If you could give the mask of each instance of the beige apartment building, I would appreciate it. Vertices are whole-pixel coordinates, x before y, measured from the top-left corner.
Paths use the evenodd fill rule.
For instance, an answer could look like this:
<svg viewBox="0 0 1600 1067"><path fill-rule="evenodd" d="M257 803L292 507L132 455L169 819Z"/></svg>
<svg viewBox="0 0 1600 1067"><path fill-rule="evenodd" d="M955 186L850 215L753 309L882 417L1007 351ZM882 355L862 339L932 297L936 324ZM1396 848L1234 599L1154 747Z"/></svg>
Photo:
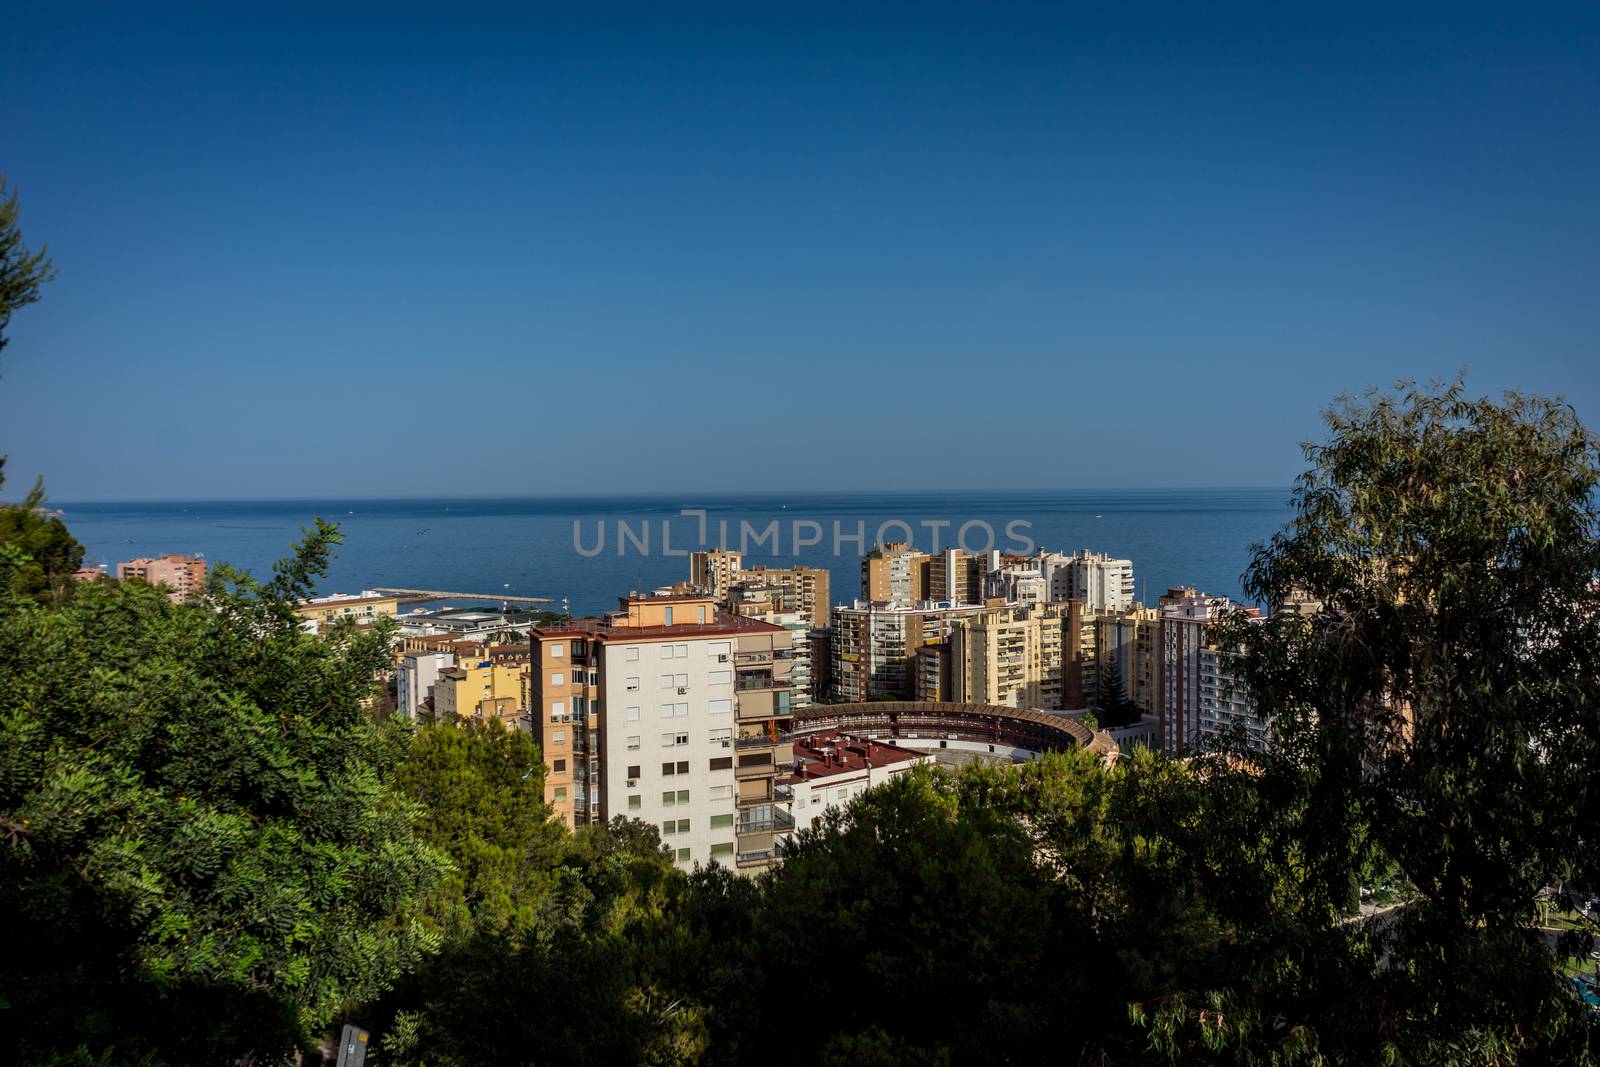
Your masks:
<svg viewBox="0 0 1600 1067"><path fill-rule="evenodd" d="M1051 709L1085 707L1084 678L1086 664L1092 668L1092 659L1083 658L1080 603L1070 601L1056 605L991 605L952 626L949 637L949 700L1020 708Z"/></svg>
<svg viewBox="0 0 1600 1067"><path fill-rule="evenodd" d="M157 586L167 586L172 601L181 601L204 592L206 576L206 563L203 558L169 554L161 557L133 559L116 564L116 576L119 581L138 578Z"/></svg>
<svg viewBox="0 0 1600 1067"><path fill-rule="evenodd" d="M618 612L532 630L529 704L533 727L548 764L546 797L563 820L574 827L623 815L655 824L680 865L715 861L745 871L772 864L793 821L778 805L777 777L791 765L793 639L785 627L727 611L710 595L676 594L623 597Z"/></svg>
<svg viewBox="0 0 1600 1067"><path fill-rule="evenodd" d="M702 593L735 610L740 610L740 603L753 606L747 614L777 613L805 615L813 627L822 628L828 625L830 601L830 572L826 569L801 566L782 568L761 565L745 569L742 564L742 553L719 548L690 552L690 577L686 587L679 587L677 591Z"/></svg>
<svg viewBox="0 0 1600 1067"><path fill-rule="evenodd" d="M928 600L928 556L912 548L908 542L892 542L872 548L862 559L861 568L862 599L868 602L907 606Z"/></svg>
<svg viewBox="0 0 1600 1067"><path fill-rule="evenodd" d="M1135 605L1123 613L1094 615L1089 621L1095 629L1095 662L1094 681L1097 687L1103 673L1108 670L1115 671L1122 683L1125 695L1146 714L1156 714L1158 699L1157 690L1161 609Z"/></svg>
<svg viewBox="0 0 1600 1067"><path fill-rule="evenodd" d="M718 548L690 552L690 585L720 602L726 600L742 568L742 553L733 550Z"/></svg>

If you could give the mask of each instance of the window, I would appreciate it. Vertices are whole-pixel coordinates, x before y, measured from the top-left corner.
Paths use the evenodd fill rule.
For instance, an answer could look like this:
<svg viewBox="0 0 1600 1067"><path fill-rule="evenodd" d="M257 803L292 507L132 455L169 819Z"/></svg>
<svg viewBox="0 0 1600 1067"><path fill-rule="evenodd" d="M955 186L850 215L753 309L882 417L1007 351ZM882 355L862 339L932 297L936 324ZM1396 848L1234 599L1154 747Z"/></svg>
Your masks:
<svg viewBox="0 0 1600 1067"><path fill-rule="evenodd" d="M630 765L627 769L627 777L635 779L640 778L642 769L640 765Z"/></svg>
<svg viewBox="0 0 1600 1067"><path fill-rule="evenodd" d="M675 685L680 688L688 687L688 674L678 674L674 676L675 680Z"/></svg>
<svg viewBox="0 0 1600 1067"><path fill-rule="evenodd" d="M732 671L719 670L708 673L708 684L715 685L724 685L732 683Z"/></svg>
<svg viewBox="0 0 1600 1067"><path fill-rule="evenodd" d="M565 653L565 647L560 643L556 643L550 646L549 652L550 658L562 658Z"/></svg>
<svg viewBox="0 0 1600 1067"><path fill-rule="evenodd" d="M714 801L731 799L733 794L733 785L719 785L710 788L710 799Z"/></svg>
<svg viewBox="0 0 1600 1067"><path fill-rule="evenodd" d="M565 731L554 731L552 735L553 743L560 744L565 743L566 739Z"/></svg>
<svg viewBox="0 0 1600 1067"><path fill-rule="evenodd" d="M630 794L627 798L627 809L630 811L637 811L642 809L642 796L638 794Z"/></svg>
<svg viewBox="0 0 1600 1067"><path fill-rule="evenodd" d="M704 605L700 605L698 609L698 622L702 624L706 623L707 620L706 615L706 608Z"/></svg>
<svg viewBox="0 0 1600 1067"><path fill-rule="evenodd" d="M660 739L662 747L671 747L675 745L676 734L671 732L665 732L660 735Z"/></svg>
<svg viewBox="0 0 1600 1067"><path fill-rule="evenodd" d="M675 656L681 658L686 658L688 655L688 645L685 643L675 644Z"/></svg>
<svg viewBox="0 0 1600 1067"><path fill-rule="evenodd" d="M629 751L636 751L640 749L640 743L641 739L639 735L632 735L627 737L626 742L626 749Z"/></svg>
<svg viewBox="0 0 1600 1067"><path fill-rule="evenodd" d="M675 705L675 717L687 717L689 713L689 705L686 703L680 703Z"/></svg>
<svg viewBox="0 0 1600 1067"><path fill-rule="evenodd" d="M552 767L553 773L564 773L566 769L566 759L558 759L553 761L553 765Z"/></svg>
<svg viewBox="0 0 1600 1067"><path fill-rule="evenodd" d="M710 759L709 766L709 771L728 770L732 768L732 757L719 757Z"/></svg>
<svg viewBox="0 0 1600 1067"><path fill-rule="evenodd" d="M723 747L727 747L731 741L732 732L731 728L723 728L709 731L708 738L709 743Z"/></svg>
<svg viewBox="0 0 1600 1067"><path fill-rule="evenodd" d="M707 650L710 655L716 656L729 654L731 650L731 643L726 641L712 642L707 645Z"/></svg>
<svg viewBox="0 0 1600 1067"><path fill-rule="evenodd" d="M684 775L689 773L689 766L688 761L679 761L676 765L678 775Z"/></svg>
<svg viewBox="0 0 1600 1067"><path fill-rule="evenodd" d="M639 660L640 656L640 650L638 646L627 646L624 651L624 660L630 662L635 662Z"/></svg>
<svg viewBox="0 0 1600 1067"><path fill-rule="evenodd" d="M675 774L675 764L671 762L664 762L662 765L662 774L665 776L671 776Z"/></svg>
<svg viewBox="0 0 1600 1067"><path fill-rule="evenodd" d="M550 684L553 686L561 686L565 684L565 674L561 672L555 672L550 675Z"/></svg>
<svg viewBox="0 0 1600 1067"><path fill-rule="evenodd" d="M640 717L640 708L637 706L629 706L626 710L626 717L627 721L637 721Z"/></svg>
<svg viewBox="0 0 1600 1067"><path fill-rule="evenodd" d="M732 712L733 704L732 699L721 699L708 701L708 712L711 714L726 714Z"/></svg>
<svg viewBox="0 0 1600 1067"><path fill-rule="evenodd" d="M550 709L551 721L554 722L560 721L566 715L566 706L564 701L552 701Z"/></svg>
<svg viewBox="0 0 1600 1067"><path fill-rule="evenodd" d="M659 658L664 660L675 658L674 646L671 644L664 644L659 647Z"/></svg>
<svg viewBox="0 0 1600 1067"><path fill-rule="evenodd" d="M714 830L719 829L732 828L734 821L734 815L730 813L710 816L709 827Z"/></svg>
<svg viewBox="0 0 1600 1067"><path fill-rule="evenodd" d="M691 858L691 848L681 848L677 850L677 858L678 862L689 862Z"/></svg>
<svg viewBox="0 0 1600 1067"><path fill-rule="evenodd" d="M662 824L662 833L665 835L688 833L690 830L690 820L686 819L668 820Z"/></svg>
<svg viewBox="0 0 1600 1067"><path fill-rule="evenodd" d="M673 608L667 605L664 609L664 624L669 626L673 624Z"/></svg>
<svg viewBox="0 0 1600 1067"><path fill-rule="evenodd" d="M663 688L672 688L675 684L675 675L671 674L662 674L660 677L660 686Z"/></svg>
<svg viewBox="0 0 1600 1067"><path fill-rule="evenodd" d="M554 800L558 802L567 800L567 787L556 787L554 790Z"/></svg>
<svg viewBox="0 0 1600 1067"><path fill-rule="evenodd" d="M711 845L710 854L712 859L719 859L728 858L733 856L735 847L733 843L718 843Z"/></svg>
<svg viewBox="0 0 1600 1067"><path fill-rule="evenodd" d="M674 705L670 703L659 705L660 718L672 718L674 715Z"/></svg>
<svg viewBox="0 0 1600 1067"><path fill-rule="evenodd" d="M627 677L625 687L627 691L639 691L639 677Z"/></svg>
<svg viewBox="0 0 1600 1067"><path fill-rule="evenodd" d="M662 802L663 806L674 806L675 803L676 791L665 791L662 795Z"/></svg>

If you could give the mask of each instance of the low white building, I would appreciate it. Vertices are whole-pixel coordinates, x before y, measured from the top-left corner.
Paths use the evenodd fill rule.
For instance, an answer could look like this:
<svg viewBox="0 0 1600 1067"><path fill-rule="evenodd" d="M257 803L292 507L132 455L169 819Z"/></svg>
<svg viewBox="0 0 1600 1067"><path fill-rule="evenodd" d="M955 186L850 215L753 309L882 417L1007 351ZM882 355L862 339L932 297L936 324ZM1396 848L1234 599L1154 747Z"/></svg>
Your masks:
<svg viewBox="0 0 1600 1067"><path fill-rule="evenodd" d="M830 807L841 807L853 797L898 775L910 772L917 765L935 763L934 755L847 734L829 732L795 737L793 741L794 771L778 781L779 791L788 790L790 797L789 809L796 830L815 825Z"/></svg>

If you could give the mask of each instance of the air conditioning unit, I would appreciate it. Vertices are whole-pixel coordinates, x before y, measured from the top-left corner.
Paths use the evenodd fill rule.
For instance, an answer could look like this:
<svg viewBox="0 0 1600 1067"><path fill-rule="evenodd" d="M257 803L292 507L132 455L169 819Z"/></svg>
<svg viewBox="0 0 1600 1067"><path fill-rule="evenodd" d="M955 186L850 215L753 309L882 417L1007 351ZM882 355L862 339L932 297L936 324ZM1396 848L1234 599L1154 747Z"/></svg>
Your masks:
<svg viewBox="0 0 1600 1067"><path fill-rule="evenodd" d="M628 779L624 781L627 788L635 788L637 785L637 779Z"/></svg>
<svg viewBox="0 0 1600 1067"><path fill-rule="evenodd" d="M729 658L729 654L718 654L717 658L717 662L722 663L728 662Z"/></svg>
<svg viewBox="0 0 1600 1067"><path fill-rule="evenodd" d="M677 695L687 695L688 691L688 687L677 687Z"/></svg>

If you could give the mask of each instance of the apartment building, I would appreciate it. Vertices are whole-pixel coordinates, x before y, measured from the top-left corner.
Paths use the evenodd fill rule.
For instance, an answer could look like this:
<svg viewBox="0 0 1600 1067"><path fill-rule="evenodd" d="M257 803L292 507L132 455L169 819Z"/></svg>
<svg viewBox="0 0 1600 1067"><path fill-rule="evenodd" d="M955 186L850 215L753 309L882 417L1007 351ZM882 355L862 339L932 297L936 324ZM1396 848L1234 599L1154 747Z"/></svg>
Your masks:
<svg viewBox="0 0 1600 1067"><path fill-rule="evenodd" d="M718 548L690 552L690 586L720 602L725 602L742 569L742 555L739 551Z"/></svg>
<svg viewBox="0 0 1600 1067"><path fill-rule="evenodd" d="M863 558L861 565L861 599L868 602L907 606L928 600L929 556L915 550L908 542L892 542L872 548Z"/></svg>
<svg viewBox="0 0 1600 1067"><path fill-rule="evenodd" d="M776 776L791 763L793 635L784 626L727 611L709 594L622 597L618 612L534 629L530 637L533 665L529 681L533 726L549 766L546 798L570 826L624 816L655 824L680 865L714 860L741 870L759 869L776 861L778 844L789 828L786 814L777 808Z"/></svg>
<svg viewBox="0 0 1600 1067"><path fill-rule="evenodd" d="M796 737L794 741L795 769L778 782L788 802L785 806L793 824L802 827L816 826L828 810L843 806L867 789L880 785L921 765L934 763L936 756L835 731Z"/></svg>
<svg viewBox="0 0 1600 1067"><path fill-rule="evenodd" d="M926 573L926 599L954 604L980 604L985 600L986 579L1000 557L997 552L981 554L968 553L957 548L949 548L923 558L922 566Z"/></svg>
<svg viewBox="0 0 1600 1067"><path fill-rule="evenodd" d="M141 579L152 585L168 587L169 598L176 602L204 592L206 576L206 561L199 557L188 557L178 554L170 554L160 557L144 557L118 563L116 567L117 580Z"/></svg>
<svg viewBox="0 0 1600 1067"><path fill-rule="evenodd" d="M1084 672L1086 664L1092 669L1093 659L1084 659L1081 626L1082 605L1076 600L1058 604L1036 605L989 605L970 617L959 620L949 630L949 700L1021 708L1050 709L1085 707Z"/></svg>
<svg viewBox="0 0 1600 1067"><path fill-rule="evenodd" d="M997 565L989 570L984 579L984 599L1019 604L1040 604L1052 601L1044 578L1040 559L1035 557L1001 556ZM1071 597L1054 598L1056 602L1064 602Z"/></svg>
<svg viewBox="0 0 1600 1067"><path fill-rule="evenodd" d="M1236 674L1236 658L1232 650L1218 647L1211 628L1236 609L1228 598L1201 594L1190 588L1172 589L1160 599L1158 702L1158 726L1162 750L1177 755L1203 750L1237 726L1242 729L1253 748L1265 744L1266 727ZM1248 609L1258 619L1256 609Z"/></svg>
<svg viewBox="0 0 1600 1067"><path fill-rule="evenodd" d="M1093 553L1086 549L1071 555L1043 551L1039 558L1042 582L1050 601L1073 599L1083 601L1086 612L1115 614L1127 611L1136 602L1136 591L1132 560L1114 559L1103 553Z"/></svg>
<svg viewBox="0 0 1600 1067"><path fill-rule="evenodd" d="M798 566L783 568L762 565L746 568L742 566L742 553L719 548L690 552L690 581L670 588L675 593L698 593L710 596L719 603L737 610L740 603L761 604L752 614L768 612L795 613L807 616L815 629L828 626L831 575L827 569Z"/></svg>
<svg viewBox="0 0 1600 1067"><path fill-rule="evenodd" d="M1087 624L1095 627L1095 680L1097 684L1107 670L1114 672L1121 682L1125 695L1145 713L1155 714L1157 706L1158 648L1161 611L1157 608L1135 605L1121 614L1100 614L1089 617Z"/></svg>
<svg viewBox="0 0 1600 1067"><path fill-rule="evenodd" d="M441 674L455 666L455 655L453 649L432 648L402 652L396 672L396 712L414 720L424 717L424 708L432 708L428 703Z"/></svg>
<svg viewBox="0 0 1600 1067"><path fill-rule="evenodd" d="M982 606L927 602L907 606L858 599L853 606L835 606L832 615L832 678L834 699L845 702L862 702L878 697L912 698L915 692L914 655L923 645L947 639L955 622L981 611Z"/></svg>

